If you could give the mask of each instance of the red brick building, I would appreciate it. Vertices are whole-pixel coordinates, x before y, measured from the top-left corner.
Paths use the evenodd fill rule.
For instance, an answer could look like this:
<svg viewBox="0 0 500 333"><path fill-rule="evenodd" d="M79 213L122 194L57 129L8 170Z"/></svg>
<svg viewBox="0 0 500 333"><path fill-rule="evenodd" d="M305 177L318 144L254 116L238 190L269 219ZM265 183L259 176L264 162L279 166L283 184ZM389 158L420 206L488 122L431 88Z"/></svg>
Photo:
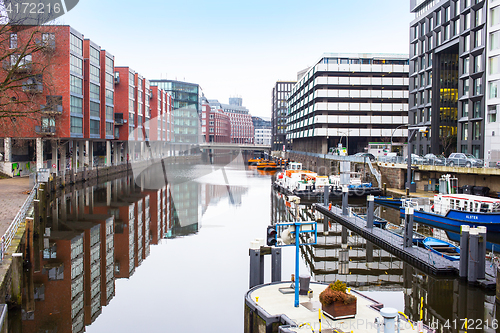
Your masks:
<svg viewBox="0 0 500 333"><path fill-rule="evenodd" d="M207 101L202 104L201 124L201 128L202 134L206 142L210 142L231 143L231 128L230 119L228 115L224 113L222 109L210 106Z"/></svg>
<svg viewBox="0 0 500 333"><path fill-rule="evenodd" d="M115 67L115 56L69 26L43 26L20 30L13 28L10 38L4 41L0 51L9 55L0 70L0 79L13 72L23 78L21 86L12 89L0 99L4 101L13 98L24 103L12 106L12 112L23 111L37 111L42 106L41 111L32 113L28 118L20 116L0 119L0 152L4 158L0 162L0 172L13 176L25 175L43 167L48 168L54 173L64 175L68 169L72 172L85 167L90 170L99 165L118 165L127 162L127 158L139 158L144 151L146 139L155 147L170 140L172 129L172 99L165 91L150 87L149 80L127 67ZM28 54L21 53L24 45L31 45L33 52ZM129 147L129 140L137 143Z"/></svg>

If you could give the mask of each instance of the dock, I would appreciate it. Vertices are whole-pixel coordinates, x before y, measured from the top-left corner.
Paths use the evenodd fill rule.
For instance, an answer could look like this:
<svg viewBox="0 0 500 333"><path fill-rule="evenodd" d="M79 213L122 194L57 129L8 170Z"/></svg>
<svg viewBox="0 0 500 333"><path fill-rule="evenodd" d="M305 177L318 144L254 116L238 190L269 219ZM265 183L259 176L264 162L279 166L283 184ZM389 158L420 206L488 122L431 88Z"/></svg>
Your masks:
<svg viewBox="0 0 500 333"><path fill-rule="evenodd" d="M248 291L245 297L245 333L256 332L279 332L283 333L296 332L320 332L319 310L321 306L319 295L329 284L311 282L309 286L313 293L312 300L307 296L299 296L299 307L294 307L294 293L282 293L279 289L288 288L292 282L276 282L256 286ZM376 318L379 322L384 321L380 312L384 305L351 289L351 293L357 298L355 317L334 320L323 313L321 317L321 332L327 333L332 332L341 332L372 333L377 332ZM406 321L400 316L401 321L399 325L406 332L417 332L417 326ZM430 332L426 326L423 331Z"/></svg>
<svg viewBox="0 0 500 333"><path fill-rule="evenodd" d="M459 261L451 261L435 253L423 248L415 246L409 247L404 247L403 238L394 234L389 231L376 227L370 228L366 227L366 220L356 216L346 216L342 215L342 209L334 206L329 210L326 206L319 204L314 205L316 210L333 221L337 222L383 249L426 273L438 276L454 276L459 274ZM486 279L478 281L480 286L487 288L493 288L496 286L495 273L491 264L486 261Z"/></svg>

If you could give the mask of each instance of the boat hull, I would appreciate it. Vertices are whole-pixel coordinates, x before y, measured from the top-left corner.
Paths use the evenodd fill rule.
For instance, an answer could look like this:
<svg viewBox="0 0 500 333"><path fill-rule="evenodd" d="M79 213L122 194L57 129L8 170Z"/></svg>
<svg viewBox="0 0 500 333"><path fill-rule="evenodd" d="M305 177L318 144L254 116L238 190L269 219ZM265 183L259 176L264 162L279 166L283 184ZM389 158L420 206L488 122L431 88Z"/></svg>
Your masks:
<svg viewBox="0 0 500 333"><path fill-rule="evenodd" d="M460 249L454 245L448 242L444 241L432 237L428 237L421 241L421 242L424 247L429 250L449 260L454 261L460 260ZM437 246L445 246L454 249L457 253L454 255L448 255L437 250L432 246Z"/></svg>
<svg viewBox="0 0 500 333"><path fill-rule="evenodd" d="M402 202L400 198L384 197L375 197L374 202L377 204L390 207L393 208L399 209L402 205Z"/></svg>
<svg viewBox="0 0 500 333"><path fill-rule="evenodd" d="M414 210L414 221L456 233L460 233L460 229L461 225L467 225L474 227L482 226L486 227L488 232L500 233L500 214L496 213L474 213L462 211L450 211L445 217L434 213L418 210ZM400 208L400 213L403 218L405 212L404 208Z"/></svg>
<svg viewBox="0 0 500 333"><path fill-rule="evenodd" d="M274 187L282 193L288 195L293 195L297 196L302 199L316 200L316 199L324 197L324 190L296 190L292 191L277 183L274 183ZM349 188L349 196L356 197L363 197L369 195L381 195L381 189L377 187L367 187L365 188ZM342 193L342 189L335 189L329 192L329 199L333 199L341 197Z"/></svg>

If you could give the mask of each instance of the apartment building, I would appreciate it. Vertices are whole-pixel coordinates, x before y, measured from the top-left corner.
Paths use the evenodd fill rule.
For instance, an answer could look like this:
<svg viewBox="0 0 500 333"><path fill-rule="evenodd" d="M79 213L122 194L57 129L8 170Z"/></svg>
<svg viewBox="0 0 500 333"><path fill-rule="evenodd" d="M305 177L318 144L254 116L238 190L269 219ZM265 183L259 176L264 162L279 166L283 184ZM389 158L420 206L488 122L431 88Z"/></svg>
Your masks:
<svg viewBox="0 0 500 333"><path fill-rule="evenodd" d="M65 174L66 170L91 169L97 165L116 165L127 162L128 150L128 141L132 139L144 142L154 132L155 141L167 142L170 136L172 120L171 112L172 101L163 89L151 89L148 80L127 67L115 67L115 56L69 26L42 26L19 30L13 27L9 38L4 41L2 51L6 58L0 70L0 77L4 78L11 73L22 82L22 86L8 89L5 98L14 101L7 111L15 116L0 119L0 152L3 156L0 166L0 171L11 176L26 175L40 168L48 168L52 173ZM151 123L152 111L150 102L155 104L154 114L166 121ZM25 46L29 46L30 54L23 53ZM136 151L141 152L140 144ZM153 124L160 127L150 128ZM133 131L133 138L128 136Z"/></svg>
<svg viewBox="0 0 500 333"><path fill-rule="evenodd" d="M349 154L365 151L370 142L404 142L407 137L407 130L402 126L408 123L408 56L393 54L334 54L326 53L300 78L287 96L288 112L286 127L286 139L290 141L293 150L326 154L331 147L336 147L340 143L347 148Z"/></svg>
<svg viewBox="0 0 500 333"><path fill-rule="evenodd" d="M205 99L202 104L201 125L201 133L204 138L205 142L216 142L227 143L231 142L231 131L230 118L222 109L214 107L210 107L207 100Z"/></svg>
<svg viewBox="0 0 500 333"><path fill-rule="evenodd" d="M271 119L272 133L272 150L285 150L291 148L286 139L286 128L288 109L287 98L292 89L295 85L297 81L277 81L272 92L272 115Z"/></svg>
<svg viewBox="0 0 500 333"><path fill-rule="evenodd" d="M229 117L231 136L231 143L249 144L254 142L254 129L252 119L248 109L242 105L242 99L238 97L230 98L230 104L223 104L216 100L208 100L209 104L211 108L221 110Z"/></svg>

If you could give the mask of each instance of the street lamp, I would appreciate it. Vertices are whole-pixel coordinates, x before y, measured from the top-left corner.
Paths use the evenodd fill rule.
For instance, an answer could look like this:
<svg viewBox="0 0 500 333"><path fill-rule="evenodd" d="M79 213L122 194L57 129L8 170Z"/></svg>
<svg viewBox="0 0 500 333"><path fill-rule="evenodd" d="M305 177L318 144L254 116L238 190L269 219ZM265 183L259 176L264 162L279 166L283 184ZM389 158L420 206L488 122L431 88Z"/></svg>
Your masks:
<svg viewBox="0 0 500 333"><path fill-rule="evenodd" d="M406 188L408 192L416 192L416 185L413 181L412 183L411 174L411 159L412 149L411 141L417 132L423 133L427 132L428 128L427 126L421 126L419 127L408 127L408 131L407 158L407 177Z"/></svg>
<svg viewBox="0 0 500 333"><path fill-rule="evenodd" d="M402 127L407 127L410 125L408 124L404 124L397 126L393 131L391 135L391 151L392 153L393 140L393 136L397 129L401 128Z"/></svg>
<svg viewBox="0 0 500 333"><path fill-rule="evenodd" d="M348 139L349 131L350 131L348 128L347 133L343 131L339 131L339 133L342 133L342 137L341 135L339 142L341 143L342 138L345 137L346 139L346 144L347 156L349 155L348 144Z"/></svg>

